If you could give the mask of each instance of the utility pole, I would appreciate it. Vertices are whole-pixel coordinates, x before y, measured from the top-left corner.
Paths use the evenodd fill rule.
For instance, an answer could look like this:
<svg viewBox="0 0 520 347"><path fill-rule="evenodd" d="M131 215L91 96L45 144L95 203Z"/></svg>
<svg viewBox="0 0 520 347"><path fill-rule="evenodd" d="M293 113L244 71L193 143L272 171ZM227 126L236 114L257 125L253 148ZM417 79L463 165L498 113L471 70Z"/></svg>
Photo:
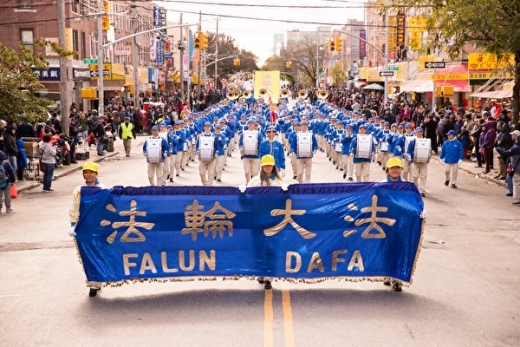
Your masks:
<svg viewBox="0 0 520 347"><path fill-rule="evenodd" d="M132 55L133 73L134 95L134 108L140 107L138 88L139 82L139 70L138 72L139 66L139 48L136 37L134 37L134 43L132 46ZM135 5L131 5L132 11L132 16L133 32L137 34L138 28L138 13Z"/></svg>
<svg viewBox="0 0 520 347"><path fill-rule="evenodd" d="M217 69L218 63L218 44L219 38L218 40L219 28L219 19L217 16L216 25L216 29L215 42L216 46L215 51L215 69L214 86L215 90L217 89L218 67Z"/></svg>
<svg viewBox="0 0 520 347"><path fill-rule="evenodd" d="M197 98L198 98L201 92L201 83L202 79L201 76L202 58L202 49L199 49L199 53L198 70L198 93ZM202 30L201 27L202 16L200 10L199 12L199 23L198 30L200 31Z"/></svg>
<svg viewBox="0 0 520 347"><path fill-rule="evenodd" d="M68 135L69 133L69 108L71 101L69 97L71 89L69 81L70 77L71 63L69 58L60 55L59 59L60 67L60 110L63 132ZM57 4L58 18L58 36L60 48L67 50L65 30L66 23L65 22L65 0L58 0Z"/></svg>
<svg viewBox="0 0 520 347"><path fill-rule="evenodd" d="M181 95L181 99L184 95L184 34L184 29L182 26L183 19L183 15L181 12L180 17L180 22L179 24L181 25L180 30L180 38L178 47L180 51L180 75Z"/></svg>
<svg viewBox="0 0 520 347"><path fill-rule="evenodd" d="M389 37L388 16L388 12L386 12L385 15L385 40L384 61L384 71L388 71L388 41ZM384 104L385 106L388 102L387 97L388 99L388 77L385 73L384 80Z"/></svg>
<svg viewBox="0 0 520 347"><path fill-rule="evenodd" d="M102 19L102 15L98 15L98 59L97 57L98 62L98 100L99 98L98 112L99 116L104 115L104 92L103 77L104 79L103 70L103 65L104 60L103 51L103 40ZM102 14L103 10L103 1L98 1L98 13Z"/></svg>

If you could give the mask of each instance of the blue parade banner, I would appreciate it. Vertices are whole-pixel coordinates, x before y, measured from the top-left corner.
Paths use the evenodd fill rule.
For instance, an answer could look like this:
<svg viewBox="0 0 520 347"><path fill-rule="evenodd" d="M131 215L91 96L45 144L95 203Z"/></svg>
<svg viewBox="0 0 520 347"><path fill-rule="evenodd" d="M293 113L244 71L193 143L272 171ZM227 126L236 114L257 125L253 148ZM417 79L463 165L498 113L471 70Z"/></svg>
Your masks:
<svg viewBox="0 0 520 347"><path fill-rule="evenodd" d="M425 206L421 197L413 183L391 183L303 184L289 186L285 191L278 187L261 187L249 188L243 193L236 187L115 187L109 190L89 187L81 189L80 219L76 228L76 243L88 281L113 283L126 280L159 279L184 280L191 278L242 277L269 277L312 282L317 279L338 278L357 281L365 279L382 280L387 276L410 284L422 240L423 220L420 215Z"/></svg>

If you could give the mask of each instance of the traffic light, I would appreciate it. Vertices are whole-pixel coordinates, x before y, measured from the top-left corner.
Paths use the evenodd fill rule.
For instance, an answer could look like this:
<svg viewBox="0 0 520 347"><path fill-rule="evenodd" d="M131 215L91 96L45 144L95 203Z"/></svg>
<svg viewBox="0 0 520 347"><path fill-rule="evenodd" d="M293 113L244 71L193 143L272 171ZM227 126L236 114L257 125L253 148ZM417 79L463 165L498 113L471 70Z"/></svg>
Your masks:
<svg viewBox="0 0 520 347"><path fill-rule="evenodd" d="M180 73L177 71L175 71L172 76L172 78L175 83L179 83L180 81Z"/></svg>
<svg viewBox="0 0 520 347"><path fill-rule="evenodd" d="M338 52L342 52L343 50L343 42L342 38L338 36L337 38L336 36L336 51Z"/></svg>
<svg viewBox="0 0 520 347"><path fill-rule="evenodd" d="M199 32L200 34L201 45L200 46L201 49L207 49L208 47L208 36L207 34L203 32Z"/></svg>
<svg viewBox="0 0 520 347"><path fill-rule="evenodd" d="M236 66L240 66L240 60L239 58L235 58L233 62L233 65Z"/></svg>
<svg viewBox="0 0 520 347"><path fill-rule="evenodd" d="M291 68L292 62L291 61L287 61L286 64L286 68Z"/></svg>
<svg viewBox="0 0 520 347"><path fill-rule="evenodd" d="M202 38L202 32L198 31L197 30L194 34L194 47L195 49L199 49L201 48Z"/></svg>
<svg viewBox="0 0 520 347"><path fill-rule="evenodd" d="M331 36L329 40L329 51L331 52L335 52L336 50L336 38L333 36Z"/></svg>

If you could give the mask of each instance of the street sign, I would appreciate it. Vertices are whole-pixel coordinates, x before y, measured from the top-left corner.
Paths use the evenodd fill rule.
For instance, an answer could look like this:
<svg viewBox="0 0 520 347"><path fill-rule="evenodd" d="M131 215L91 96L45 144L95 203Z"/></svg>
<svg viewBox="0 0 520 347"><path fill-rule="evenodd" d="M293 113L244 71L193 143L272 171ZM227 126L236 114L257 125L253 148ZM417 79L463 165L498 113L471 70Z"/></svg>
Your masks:
<svg viewBox="0 0 520 347"><path fill-rule="evenodd" d="M386 76L394 76L394 71L390 71L390 70L388 71L381 71L379 72L379 76L385 77Z"/></svg>
<svg viewBox="0 0 520 347"><path fill-rule="evenodd" d="M390 66L389 64L388 69L388 70L397 71L399 70L399 66L393 65L395 66Z"/></svg>
<svg viewBox="0 0 520 347"><path fill-rule="evenodd" d="M83 60L83 63L88 65L91 64L97 64L97 59L91 59L87 58Z"/></svg>
<svg viewBox="0 0 520 347"><path fill-rule="evenodd" d="M90 72L90 76L93 77L97 77L99 75L99 71L95 70L91 71ZM108 76L109 74L109 70L103 70L103 74L104 76Z"/></svg>
<svg viewBox="0 0 520 347"><path fill-rule="evenodd" d="M425 68L445 68L446 65L445 62L425 62Z"/></svg>

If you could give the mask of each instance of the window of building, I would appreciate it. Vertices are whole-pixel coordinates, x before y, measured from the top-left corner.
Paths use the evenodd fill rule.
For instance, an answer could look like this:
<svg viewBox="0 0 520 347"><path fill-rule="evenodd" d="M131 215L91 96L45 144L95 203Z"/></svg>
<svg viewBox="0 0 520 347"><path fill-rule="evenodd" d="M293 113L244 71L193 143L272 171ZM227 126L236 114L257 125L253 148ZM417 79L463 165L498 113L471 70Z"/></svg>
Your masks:
<svg viewBox="0 0 520 347"><path fill-rule="evenodd" d="M17 7L20 9L31 9L32 7L32 0L17 0Z"/></svg>
<svg viewBox="0 0 520 347"><path fill-rule="evenodd" d="M26 48L32 51L34 51L34 30L32 29L20 29L20 40L25 47Z"/></svg>
<svg viewBox="0 0 520 347"><path fill-rule="evenodd" d="M77 30L72 30L72 35L73 45L72 49L77 52L79 52L79 34ZM74 57L74 59L78 59L79 58L79 54L75 54Z"/></svg>
<svg viewBox="0 0 520 347"><path fill-rule="evenodd" d="M79 14L80 13L81 7L80 0L72 0L72 12Z"/></svg>
<svg viewBox="0 0 520 347"><path fill-rule="evenodd" d="M85 32L81 32L81 59L83 59L87 58L86 53L86 36Z"/></svg>

